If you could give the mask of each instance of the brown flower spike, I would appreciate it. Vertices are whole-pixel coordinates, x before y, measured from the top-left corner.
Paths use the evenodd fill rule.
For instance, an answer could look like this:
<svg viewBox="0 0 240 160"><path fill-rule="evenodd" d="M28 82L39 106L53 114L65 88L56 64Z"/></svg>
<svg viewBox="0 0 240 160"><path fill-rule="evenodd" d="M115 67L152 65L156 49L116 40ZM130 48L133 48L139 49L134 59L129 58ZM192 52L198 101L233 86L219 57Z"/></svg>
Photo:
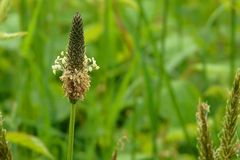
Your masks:
<svg viewBox="0 0 240 160"><path fill-rule="evenodd" d="M90 77L88 73L95 69L95 70L99 69L94 58L88 58L85 54L84 34L83 31L83 22L81 17L79 13L77 12L73 18L71 31L69 36L69 40L67 52L62 52L60 57L59 55L55 61L55 65L52 66L54 74L58 70L63 71L63 75L59 78L63 81L63 86L65 93L65 94L69 99L71 103L75 104L79 99L83 101L86 91L89 89L90 85Z"/></svg>
<svg viewBox="0 0 240 160"><path fill-rule="evenodd" d="M77 12L73 18L72 22L72 26L71 31L69 37L68 49L67 51L68 53L67 58L67 69L72 72L74 72L76 68L78 70L83 70L85 66L84 62L85 54L85 45L84 40L83 25L83 21L79 13Z"/></svg>

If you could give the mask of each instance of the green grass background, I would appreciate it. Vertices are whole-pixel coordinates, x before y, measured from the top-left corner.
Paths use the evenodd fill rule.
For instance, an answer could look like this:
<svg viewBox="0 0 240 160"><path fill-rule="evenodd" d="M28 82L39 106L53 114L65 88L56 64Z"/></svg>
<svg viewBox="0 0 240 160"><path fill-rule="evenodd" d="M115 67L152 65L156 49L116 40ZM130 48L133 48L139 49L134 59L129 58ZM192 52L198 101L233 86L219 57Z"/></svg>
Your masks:
<svg viewBox="0 0 240 160"><path fill-rule="evenodd" d="M197 159L195 114L197 105L200 99L209 103L211 107L211 111L209 120L214 143L218 145L217 134L221 127L224 109L234 74L239 65L239 50L240 34L239 22L240 0L221 0L217 1L203 0L79 0L13 0L10 4L10 8L7 14L7 19L0 24L0 33L28 32L25 36L6 39L0 39L0 109L4 116L10 146L15 160L43 160L52 159L61 160L66 158L68 128L70 105L64 95L58 75L53 75L51 67L58 54L67 48L68 36L73 15L79 10L83 18L86 43L86 54L90 57L94 56L101 69L91 73L91 87L84 100L77 103L74 160L110 160L117 143L122 136L129 137L123 148L119 147L118 160L151 160L155 159L172 160L188 160Z"/></svg>

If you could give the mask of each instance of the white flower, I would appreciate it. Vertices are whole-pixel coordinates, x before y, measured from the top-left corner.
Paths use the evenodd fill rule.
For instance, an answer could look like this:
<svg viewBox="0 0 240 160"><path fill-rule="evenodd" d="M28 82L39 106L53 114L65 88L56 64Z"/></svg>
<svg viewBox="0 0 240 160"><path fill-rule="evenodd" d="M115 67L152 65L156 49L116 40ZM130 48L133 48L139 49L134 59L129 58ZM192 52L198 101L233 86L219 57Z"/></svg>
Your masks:
<svg viewBox="0 0 240 160"><path fill-rule="evenodd" d="M62 73L65 69L67 64L67 52L64 52L62 51L59 57L58 55L55 61L54 60L54 65L52 65L52 69L54 74L56 74L57 71L62 71Z"/></svg>
<svg viewBox="0 0 240 160"><path fill-rule="evenodd" d="M88 71L91 72L94 70L98 70L100 68L96 63L96 59L95 61L94 57L90 58L87 58L88 64Z"/></svg>
<svg viewBox="0 0 240 160"><path fill-rule="evenodd" d="M52 65L53 74L57 74L55 73L59 71L63 72L66 69L67 65L67 54L69 53L62 51L59 57L58 55L54 62L54 65ZM100 68L97 64L95 59L93 58L95 57L89 58L85 55L85 63L86 69L88 72L92 72L94 70L98 70Z"/></svg>

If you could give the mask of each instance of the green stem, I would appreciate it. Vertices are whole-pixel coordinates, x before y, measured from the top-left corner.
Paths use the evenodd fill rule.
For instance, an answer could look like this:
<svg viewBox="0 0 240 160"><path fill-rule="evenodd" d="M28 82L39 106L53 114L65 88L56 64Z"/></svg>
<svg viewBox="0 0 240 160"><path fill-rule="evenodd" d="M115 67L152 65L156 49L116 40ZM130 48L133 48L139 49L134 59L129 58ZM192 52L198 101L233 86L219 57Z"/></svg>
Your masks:
<svg viewBox="0 0 240 160"><path fill-rule="evenodd" d="M179 104L178 104L176 95L175 95L173 87L171 83L171 80L166 70L165 66L165 62L164 58L166 53L166 37L168 32L167 28L168 29L167 23L168 21L169 3L169 1L168 0L164 0L163 3L163 22L162 35L161 42L162 46L161 49L160 62L160 66L162 74L163 74L166 81L167 88L170 95L171 99L173 103L173 106L175 110L180 124L183 130L183 132L188 143L190 143L190 139L186 128L186 125L182 116L180 110Z"/></svg>
<svg viewBox="0 0 240 160"><path fill-rule="evenodd" d="M235 3L236 4L235 0L232 0L231 3L231 23L230 25L231 29L230 46L230 58L231 56L230 61L230 83L231 85L233 80L234 74L235 63L236 53L236 35L235 37L236 33L235 34L236 30L236 12L235 7L236 7Z"/></svg>
<svg viewBox="0 0 240 160"><path fill-rule="evenodd" d="M67 160L72 160L73 158L73 153L74 137L74 130L75 122L76 106L73 104L72 103L70 117L69 128L69 132L68 145Z"/></svg>
<svg viewBox="0 0 240 160"><path fill-rule="evenodd" d="M146 86L147 100L148 111L151 122L152 138L151 136L152 141L153 149L152 147L153 157L154 155L153 160L157 159L158 155L157 156L158 152L157 141L156 142L157 136L157 131L158 127L157 123L158 119L158 109L154 100L154 89L152 83L152 78L147 67L145 59L146 59L145 55L143 51L145 49L141 48L141 46L139 40L138 41L137 36L135 36L136 45L139 53L140 53L142 62L142 68L144 76L145 86ZM142 20L141 16L142 18L143 16L143 22L147 24L146 27L149 27L147 19L144 13L143 5L141 0L139 0L138 3L140 7L139 22L137 29L138 35L140 35L140 28ZM150 34L151 38L151 40L154 44L154 39L152 34ZM154 45L154 54L157 54L157 49ZM150 27L146 30L150 31Z"/></svg>
<svg viewBox="0 0 240 160"><path fill-rule="evenodd" d="M176 16L177 27L178 39L178 46L180 50L182 49L183 45L182 39L183 37L183 28L182 15L181 17L182 11L182 0L176 0L175 8L176 14L175 12Z"/></svg>
<svg viewBox="0 0 240 160"><path fill-rule="evenodd" d="M175 95L173 86L172 86L170 77L165 67L165 63L166 45L166 39L168 31L167 25L168 19L169 6L169 2L168 0L164 0L163 3L163 11L162 15L163 19L162 25L161 40L161 48L160 53L161 54L157 55L158 52L156 39L155 41L154 37L153 32L149 26L150 26L147 18L145 14L144 15L143 7L141 1L142 0L138 0L139 4L141 13L140 13L145 24L151 40L155 56L157 57L158 55L159 59L159 68L158 72L159 76L160 77L156 88L157 88L157 96L159 103L161 100L161 93L163 80L165 80L166 81L167 89L170 95L171 101L172 99L174 109L178 118L179 122L181 126L186 139L189 144L190 144L190 139L186 126L184 119L181 114L179 105L177 99L176 95ZM157 113L159 112L157 107L156 106L155 111Z"/></svg>

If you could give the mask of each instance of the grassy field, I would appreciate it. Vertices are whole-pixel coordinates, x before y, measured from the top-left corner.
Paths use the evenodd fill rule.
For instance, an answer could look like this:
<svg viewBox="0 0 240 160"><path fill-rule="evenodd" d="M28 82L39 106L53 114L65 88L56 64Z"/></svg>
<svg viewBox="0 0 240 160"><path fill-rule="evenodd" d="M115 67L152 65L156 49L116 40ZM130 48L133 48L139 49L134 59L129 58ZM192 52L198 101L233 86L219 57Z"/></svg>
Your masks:
<svg viewBox="0 0 240 160"><path fill-rule="evenodd" d="M74 160L111 160L113 151L118 149L118 160L195 160L198 155L196 142L197 126L195 117L199 100L206 102L211 106L209 118L210 129L214 144L218 144L218 133L222 126L223 116L227 99L233 82L234 75L240 63L239 59L240 33L239 20L240 0L221 0L217 1L203 0L80 0L0 0L0 109L4 118L4 126L7 130L7 139L15 160L41 160L54 159L59 160L66 159L70 104L64 94L62 83L59 79L60 72L54 75L51 67L59 53L67 49L68 39L73 15L78 11L82 16L84 23L84 32L86 44L86 54L90 57L94 57L101 69L91 73L91 86L83 101L77 102L77 108L75 129Z"/></svg>

